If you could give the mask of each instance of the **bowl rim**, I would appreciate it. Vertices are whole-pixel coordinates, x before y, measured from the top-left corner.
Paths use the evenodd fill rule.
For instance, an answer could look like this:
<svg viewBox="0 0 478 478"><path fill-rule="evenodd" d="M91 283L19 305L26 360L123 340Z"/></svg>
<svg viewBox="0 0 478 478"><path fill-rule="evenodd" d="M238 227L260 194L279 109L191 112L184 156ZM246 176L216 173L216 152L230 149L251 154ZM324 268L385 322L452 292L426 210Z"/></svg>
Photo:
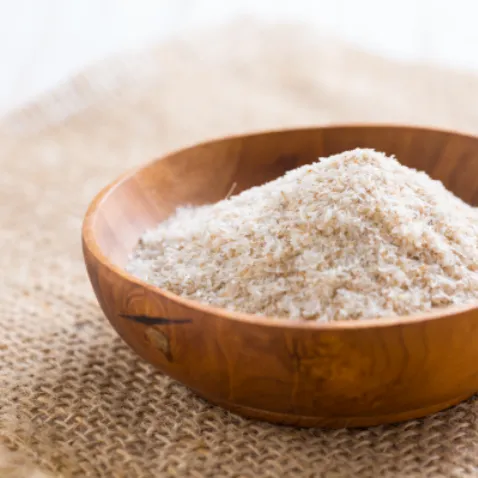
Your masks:
<svg viewBox="0 0 478 478"><path fill-rule="evenodd" d="M220 137L214 137L206 139L200 142L173 149L158 157L134 168L128 170L100 190L87 207L82 226L82 243L89 253L111 273L119 276L122 280L143 288L155 294L159 294L172 301L182 306L202 313L257 326L276 327L299 329L329 330L364 329L400 326L424 323L467 313L473 310L478 310L478 301L466 305L437 308L427 312L403 316L381 317L347 321L341 320L330 322L323 322L264 316L233 311L188 299L146 282L130 274L124 269L112 263L102 251L95 239L93 231L95 222L102 204L116 188L126 181L135 176L138 172L174 155L184 151L209 144L236 138L257 136L297 131L371 128L378 129L394 129L441 133L477 140L478 136L458 131L430 126L395 123L354 123L336 123L324 125L315 125L254 131Z"/></svg>

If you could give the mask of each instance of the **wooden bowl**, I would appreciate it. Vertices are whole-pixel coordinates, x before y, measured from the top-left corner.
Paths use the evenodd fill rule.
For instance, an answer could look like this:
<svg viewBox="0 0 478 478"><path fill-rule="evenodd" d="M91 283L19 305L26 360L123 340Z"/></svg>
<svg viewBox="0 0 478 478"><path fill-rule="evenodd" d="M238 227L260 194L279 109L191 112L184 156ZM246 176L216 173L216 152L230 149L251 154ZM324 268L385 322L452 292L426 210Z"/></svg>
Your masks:
<svg viewBox="0 0 478 478"><path fill-rule="evenodd" d="M478 204L478 138L455 133L421 128L389 126L337 126L272 132L227 138L202 144L171 154L122 177L100 193L89 207L83 226L83 247L88 273L102 309L121 337L144 359L210 401L240 414L273 422L303 426L368 426L420 417L456 404L478 391L478 310L475 306L439 310L421 316L324 324L292 321L235 313L188 300L140 281L125 272L123 268L140 235L170 215L179 205L212 203L224 198L234 182L237 192L280 176L287 170L315 161L318 156L327 156L357 147L369 147L395 155L403 164L424 170L470 204Z"/></svg>

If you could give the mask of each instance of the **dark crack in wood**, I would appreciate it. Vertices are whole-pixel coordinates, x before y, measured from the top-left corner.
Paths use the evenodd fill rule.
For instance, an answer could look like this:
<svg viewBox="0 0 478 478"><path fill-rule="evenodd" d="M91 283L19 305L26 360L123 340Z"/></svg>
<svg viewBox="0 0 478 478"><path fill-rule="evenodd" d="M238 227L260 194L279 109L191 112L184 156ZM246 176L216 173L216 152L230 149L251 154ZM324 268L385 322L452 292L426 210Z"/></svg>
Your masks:
<svg viewBox="0 0 478 478"><path fill-rule="evenodd" d="M151 326L154 325L172 325L190 323L193 321L190 319L170 319L163 317L150 317L143 315L136 315L120 314L120 317L145 325Z"/></svg>

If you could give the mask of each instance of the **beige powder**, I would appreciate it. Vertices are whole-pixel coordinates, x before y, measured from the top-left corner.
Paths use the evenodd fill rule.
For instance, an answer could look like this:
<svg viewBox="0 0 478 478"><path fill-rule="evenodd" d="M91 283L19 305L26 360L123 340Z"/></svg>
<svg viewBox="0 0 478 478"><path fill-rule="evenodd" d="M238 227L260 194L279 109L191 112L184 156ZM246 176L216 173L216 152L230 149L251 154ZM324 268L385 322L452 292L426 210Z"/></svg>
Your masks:
<svg viewBox="0 0 478 478"><path fill-rule="evenodd" d="M283 318L313 320L322 322L403 315L455 304L464 304L478 299L478 210L466 204L424 173L403 166L396 160L376 151L355 149L296 169L273 181L212 205L195 208L181 208L169 219L143 235L127 266L129 272L155 285L188 298L237 311Z"/></svg>

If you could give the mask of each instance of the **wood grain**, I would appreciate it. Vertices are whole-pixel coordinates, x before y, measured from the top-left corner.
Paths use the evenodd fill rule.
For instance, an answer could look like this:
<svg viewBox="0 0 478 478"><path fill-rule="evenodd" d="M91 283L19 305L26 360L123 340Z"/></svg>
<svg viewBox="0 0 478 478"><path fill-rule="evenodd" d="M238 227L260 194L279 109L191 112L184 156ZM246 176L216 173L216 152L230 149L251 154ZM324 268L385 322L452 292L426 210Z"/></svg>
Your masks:
<svg viewBox="0 0 478 478"><path fill-rule="evenodd" d="M313 161L319 156L326 156L357 147L370 147L395 155L404 164L424 170L470 204L478 205L478 139L457 133L409 127L381 126L338 126L273 132L221 139L176 152L121 178L98 195L86 214L83 230L83 248L89 276L103 311L119 334L141 357L211 401L244 415L280 423L304 426L367 426L419 417L455 404L478 391L478 308L447 309L411 318L370 320L329 324L301 323L228 312L184 299L135 279L122 270L128 256L143 231L163 220L180 205L210 203L224 198L233 183L237 183L235 193L279 176L287 170Z"/></svg>

